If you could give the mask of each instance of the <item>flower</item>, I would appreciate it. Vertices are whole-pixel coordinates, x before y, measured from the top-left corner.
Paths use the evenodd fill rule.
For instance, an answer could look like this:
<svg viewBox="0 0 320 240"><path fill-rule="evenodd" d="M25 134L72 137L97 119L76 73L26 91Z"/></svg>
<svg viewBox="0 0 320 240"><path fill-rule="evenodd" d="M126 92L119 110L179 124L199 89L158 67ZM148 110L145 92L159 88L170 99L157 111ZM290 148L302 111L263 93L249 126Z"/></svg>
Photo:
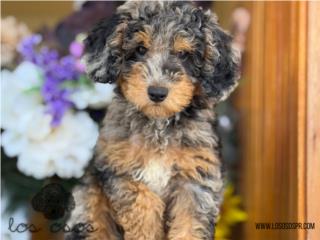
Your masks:
<svg viewBox="0 0 320 240"><path fill-rule="evenodd" d="M85 66L84 62L82 58L84 51L85 46L84 46L83 42L86 36L85 34L78 34L75 41L72 42L69 47L69 51L72 56L75 57L76 61L75 65L76 65L77 70L82 73L85 73Z"/></svg>
<svg viewBox="0 0 320 240"><path fill-rule="evenodd" d="M220 219L219 219L216 227L215 238L215 239L220 240L228 239L228 238L231 233L231 227L237 223L245 221L247 218L247 214L240 208L241 200L240 196L234 195L234 189L233 185L229 184L226 188L224 194L224 200L221 209Z"/></svg>
<svg viewBox="0 0 320 240"><path fill-rule="evenodd" d="M84 49L84 44L83 44L79 42L75 41L71 43L69 49L70 53L77 58L80 58L82 56Z"/></svg>
<svg viewBox="0 0 320 240"><path fill-rule="evenodd" d="M94 83L90 87L86 86L81 86L75 91L71 94L70 98L75 105L78 109L84 109L88 107L96 109L99 109L104 107L111 102L112 99L114 95L114 91L115 85L112 84Z"/></svg>
<svg viewBox="0 0 320 240"><path fill-rule="evenodd" d="M2 104L1 113L3 118L2 127L4 130L2 134L2 145L6 154L11 157L17 156L18 160L17 165L18 169L25 174L40 179L52 176L56 174L61 178L81 177L85 168L92 156L94 146L98 136L98 126L90 117L86 112L79 112L75 113L69 110L63 115L59 126L53 127L51 124L53 116L47 112L47 108L43 103L41 93L38 89L43 77L41 69L32 63L28 62L23 62L13 73L6 70L1 71L2 91Z"/></svg>
<svg viewBox="0 0 320 240"><path fill-rule="evenodd" d="M112 100L114 86L105 85L98 83L93 84L87 81L83 74L85 69L81 59L84 49L84 45L78 40L72 42L69 48L70 54L59 59L57 51L43 47L37 52L36 47L42 42L41 35L33 35L23 40L19 47L19 50L25 60L29 61L40 67L43 71L44 81L41 87L41 92L43 100L47 107L47 112L52 115L51 126L58 126L60 123L63 116L74 104L79 109L83 109L88 107L99 108L105 107ZM79 34L78 38L83 38L84 36Z"/></svg>
<svg viewBox="0 0 320 240"><path fill-rule="evenodd" d="M42 97L47 107L47 112L52 115L52 121L51 123L54 127L59 125L63 116L73 105L69 98L71 91L62 87L65 82L76 82L79 78L82 72L79 70L77 58L71 55L65 56L60 59L57 50L53 50L43 47L37 52L36 47L40 44L42 39L40 35L33 35L23 40L19 47L19 50L25 60L29 61L40 67L42 69L44 77L44 82L41 88Z"/></svg>
<svg viewBox="0 0 320 240"><path fill-rule="evenodd" d="M97 126L91 119L87 113L83 112L74 114L68 113L64 116L60 126L54 130L50 126L50 122L43 118L43 113L40 108L30 116L31 120L28 125L29 129L22 133L10 130L5 130L3 134L3 143L4 149L7 155L14 153L18 153L18 159L17 166L19 170L27 175L40 179L52 176L56 173L60 178L82 177L84 170L92 156L92 151L98 136L98 130Z"/></svg>
<svg viewBox="0 0 320 240"><path fill-rule="evenodd" d="M18 46L18 50L22 55L25 59L31 62L35 63L39 65L40 63L41 56L40 55L37 59L37 55L35 52L34 47L39 44L42 40L42 37L39 35L33 35L31 36L23 39L23 40ZM57 54L52 56L56 59L57 58Z"/></svg>
<svg viewBox="0 0 320 240"><path fill-rule="evenodd" d="M75 105L76 108L80 109L84 109L88 107L97 109L101 108L106 107L106 105L110 103L114 95L114 91L115 85L106 84L98 83L93 83L85 77L80 77L78 86L75 87L75 91L72 92L70 98ZM77 59L77 67L79 71L85 71L85 65L82 58L84 50L84 46L83 42L86 37L86 34L78 34L75 40L70 44L69 51L71 55Z"/></svg>
<svg viewBox="0 0 320 240"><path fill-rule="evenodd" d="M9 66L13 63L15 58L16 58L17 53L16 51L16 47L21 40L23 38L29 35L30 35L29 29L27 27L24 23L21 23L17 21L15 17L11 16L9 16L1 20L1 66Z"/></svg>
<svg viewBox="0 0 320 240"><path fill-rule="evenodd" d="M42 100L40 92L36 90L43 82L41 70L33 64L29 62L23 62L16 68L14 72L6 70L1 71L1 83L2 87L1 89L2 93L1 106L2 124L1 128L6 129L12 129L17 128L15 123L19 117L23 114L33 110L33 106L41 104Z"/></svg>

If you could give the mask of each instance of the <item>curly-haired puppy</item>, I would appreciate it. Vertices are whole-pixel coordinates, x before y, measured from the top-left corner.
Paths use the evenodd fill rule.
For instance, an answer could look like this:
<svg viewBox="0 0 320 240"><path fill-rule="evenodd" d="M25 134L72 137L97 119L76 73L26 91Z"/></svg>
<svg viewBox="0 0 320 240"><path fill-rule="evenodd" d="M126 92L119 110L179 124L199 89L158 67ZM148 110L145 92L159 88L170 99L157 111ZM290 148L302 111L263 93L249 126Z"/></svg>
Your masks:
<svg viewBox="0 0 320 240"><path fill-rule="evenodd" d="M214 131L215 120L214 107L217 103L225 99L235 87L238 76L238 58L231 46L231 37L219 27L216 16L209 11L204 11L190 3L174 2L154 2L129 1L119 7L111 21L103 21L92 30L85 42L87 53L86 57L88 74L93 80L104 83L117 83L116 95L108 109L96 148L96 157L92 167L84 179L84 184L75 191L76 207L72 214L69 224L88 223L93 225L94 231L78 231L75 226L73 233L69 234L68 239L127 240L185 240L212 239L222 197L222 184L217 136Z"/></svg>

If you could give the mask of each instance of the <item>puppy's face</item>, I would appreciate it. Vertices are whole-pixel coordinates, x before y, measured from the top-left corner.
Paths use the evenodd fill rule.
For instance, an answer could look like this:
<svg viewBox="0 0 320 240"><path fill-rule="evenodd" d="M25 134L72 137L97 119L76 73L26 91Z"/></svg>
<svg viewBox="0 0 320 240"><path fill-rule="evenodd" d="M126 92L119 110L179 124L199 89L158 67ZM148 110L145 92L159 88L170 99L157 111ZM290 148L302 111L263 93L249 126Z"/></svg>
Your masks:
<svg viewBox="0 0 320 240"><path fill-rule="evenodd" d="M146 115L152 118L168 118L188 107L196 95L211 98L217 101L224 99L234 87L237 76L238 61L231 48L231 37L223 32L217 24L214 15L210 12L205 12L188 3L170 2L127 2L119 8L113 19L109 22L103 21L90 33L86 41L87 57L87 69L90 76L95 80L101 82L117 82L125 98L132 103Z"/></svg>
<svg viewBox="0 0 320 240"><path fill-rule="evenodd" d="M187 67L188 58L192 56L194 49L192 37L187 35L187 32L178 30L179 25L174 20L168 21L164 19L154 19L150 23L141 20L137 23L129 24L130 31L126 32L123 45L125 62L124 60L119 81L122 92L127 99L134 104L149 117L160 118L167 118L182 110L189 105L195 92L196 79L192 75L188 74ZM165 25L163 21L167 22Z"/></svg>

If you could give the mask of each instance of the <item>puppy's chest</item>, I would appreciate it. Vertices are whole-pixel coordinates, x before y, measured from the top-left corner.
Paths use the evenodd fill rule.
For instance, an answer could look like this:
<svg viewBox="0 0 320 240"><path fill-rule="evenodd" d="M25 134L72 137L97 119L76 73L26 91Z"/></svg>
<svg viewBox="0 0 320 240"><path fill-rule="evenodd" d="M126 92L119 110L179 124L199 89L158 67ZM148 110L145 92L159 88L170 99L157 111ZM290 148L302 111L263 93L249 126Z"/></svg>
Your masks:
<svg viewBox="0 0 320 240"><path fill-rule="evenodd" d="M172 172L171 167L167 162L166 156L154 156L150 158L145 166L138 170L134 171L132 175L134 180L139 181L141 181L147 185L152 191L161 196L162 195L172 176Z"/></svg>

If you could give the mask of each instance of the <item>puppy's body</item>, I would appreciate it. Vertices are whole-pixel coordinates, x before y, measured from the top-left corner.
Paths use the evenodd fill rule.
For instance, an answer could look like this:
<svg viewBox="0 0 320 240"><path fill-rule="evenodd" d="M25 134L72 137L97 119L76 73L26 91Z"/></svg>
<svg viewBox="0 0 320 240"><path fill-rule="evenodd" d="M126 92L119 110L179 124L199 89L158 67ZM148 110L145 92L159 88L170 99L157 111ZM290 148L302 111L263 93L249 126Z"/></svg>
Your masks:
<svg viewBox="0 0 320 240"><path fill-rule="evenodd" d="M118 86L117 94L109 107L97 145L95 162L84 180L84 185L75 190L76 206L69 224L73 225L80 222L92 223L97 230L91 233L85 232L69 234L68 239L98 239L155 240L168 239L173 240L212 239L214 224L218 215L221 198L222 185L217 137L214 132L214 107L217 102L226 97L235 86L237 63L230 46L230 38L217 26L215 18L210 12L205 13L191 5L171 2L128 2L119 8L116 23L111 30L102 24L92 32L87 41L87 57L89 74L93 79L103 82L116 82ZM103 36L108 31L108 37Z"/></svg>
<svg viewBox="0 0 320 240"><path fill-rule="evenodd" d="M125 239L163 239L165 232L173 239L212 239L213 229L213 224L218 214L218 210L221 199L222 182L220 172L220 163L218 159L218 154L215 150L218 146L216 137L213 133L214 115L210 108L196 110L193 117L180 113L171 118L163 120L150 120L122 97L118 96L113 101L108 110L97 146L96 166L98 170L90 177L90 181L83 187L88 189L79 188L80 193L88 191L83 197L74 196L77 200L76 206L83 209L74 211L72 219L78 222L92 222L98 231L87 235L87 239L111 239L124 234ZM112 209L106 211L113 204ZM88 190L94 188L98 190ZM122 230L118 230L121 225ZM100 191L104 188L104 192Z"/></svg>

